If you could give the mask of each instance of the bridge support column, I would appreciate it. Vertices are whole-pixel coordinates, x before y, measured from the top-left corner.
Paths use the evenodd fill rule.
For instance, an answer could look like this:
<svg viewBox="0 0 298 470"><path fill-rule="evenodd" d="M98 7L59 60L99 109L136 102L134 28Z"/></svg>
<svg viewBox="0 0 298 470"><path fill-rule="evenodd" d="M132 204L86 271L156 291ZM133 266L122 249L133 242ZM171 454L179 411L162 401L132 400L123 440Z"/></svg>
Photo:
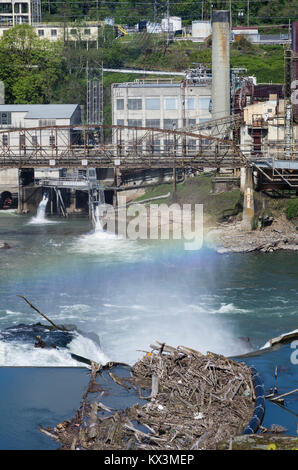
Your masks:
<svg viewBox="0 0 298 470"><path fill-rule="evenodd" d="M246 168L244 167L243 166L240 170L240 190L243 194L245 190L246 173Z"/></svg>
<svg viewBox="0 0 298 470"><path fill-rule="evenodd" d="M17 213L22 215L24 203L24 188L22 182L21 175L21 171L19 168L18 173L18 204Z"/></svg>
<svg viewBox="0 0 298 470"><path fill-rule="evenodd" d="M70 213L74 213L76 208L76 190L74 189L70 189L69 200L69 207L67 208L67 212Z"/></svg>
<svg viewBox="0 0 298 470"><path fill-rule="evenodd" d="M246 173L244 189L243 215L242 224L242 229L250 231L252 229L252 225L254 214L254 201L253 194L254 190L253 183L253 172L251 168L246 168Z"/></svg>

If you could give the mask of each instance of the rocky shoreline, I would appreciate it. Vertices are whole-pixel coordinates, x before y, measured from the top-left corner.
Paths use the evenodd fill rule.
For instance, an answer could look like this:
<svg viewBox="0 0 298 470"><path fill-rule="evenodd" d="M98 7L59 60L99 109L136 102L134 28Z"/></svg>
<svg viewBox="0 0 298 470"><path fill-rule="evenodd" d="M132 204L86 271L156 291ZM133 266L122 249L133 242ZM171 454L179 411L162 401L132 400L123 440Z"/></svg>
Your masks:
<svg viewBox="0 0 298 470"><path fill-rule="evenodd" d="M256 252L269 253L279 250L298 251L298 233L294 224L288 220L284 214L273 222L271 226L249 231L243 230L241 221L220 224L216 227L212 227L206 230L205 239L206 244L221 254L230 253L245 253Z"/></svg>

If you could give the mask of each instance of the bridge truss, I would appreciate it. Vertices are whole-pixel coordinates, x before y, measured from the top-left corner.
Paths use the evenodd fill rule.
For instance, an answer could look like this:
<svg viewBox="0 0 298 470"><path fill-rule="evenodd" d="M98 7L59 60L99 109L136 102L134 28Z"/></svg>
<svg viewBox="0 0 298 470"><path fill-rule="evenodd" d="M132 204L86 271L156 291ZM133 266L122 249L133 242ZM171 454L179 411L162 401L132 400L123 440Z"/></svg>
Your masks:
<svg viewBox="0 0 298 470"><path fill-rule="evenodd" d="M122 126L88 125L70 125L66 126L50 126L30 128L4 129L0 130L0 168L77 168L81 167L135 169L166 168L182 168L186 167L199 168L237 168L245 166L248 162L235 143L227 138L221 138L210 135L203 135L193 130L173 130L153 128Z"/></svg>

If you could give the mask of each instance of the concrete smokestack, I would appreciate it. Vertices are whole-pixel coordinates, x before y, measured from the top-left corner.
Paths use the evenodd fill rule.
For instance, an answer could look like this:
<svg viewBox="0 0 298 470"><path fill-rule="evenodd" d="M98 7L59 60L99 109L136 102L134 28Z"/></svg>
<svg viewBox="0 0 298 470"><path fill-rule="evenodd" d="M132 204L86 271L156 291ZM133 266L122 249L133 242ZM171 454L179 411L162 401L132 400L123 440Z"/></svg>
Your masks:
<svg viewBox="0 0 298 470"><path fill-rule="evenodd" d="M230 115L230 12L226 10L220 10L218 11L212 11L212 118L216 119Z"/></svg>

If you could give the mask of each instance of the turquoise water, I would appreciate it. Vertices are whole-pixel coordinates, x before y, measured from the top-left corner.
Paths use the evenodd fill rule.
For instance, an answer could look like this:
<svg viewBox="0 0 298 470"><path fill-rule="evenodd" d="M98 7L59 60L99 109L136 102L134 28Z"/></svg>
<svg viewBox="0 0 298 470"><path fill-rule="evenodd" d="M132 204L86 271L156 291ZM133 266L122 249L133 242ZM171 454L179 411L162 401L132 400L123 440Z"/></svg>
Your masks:
<svg viewBox="0 0 298 470"><path fill-rule="evenodd" d="M265 254L240 254L220 255L207 248L197 251L183 251L183 244L175 243L124 240L112 234L93 231L89 221L85 219L47 219L41 223L28 216L17 216L14 212L0 211L0 238L11 245L11 250L0 250L0 366L33 366L37 368L0 367L1 401L0 449L23 448L50 449L57 445L38 432L38 425L52 426L72 416L80 401L87 379L82 364L72 359L71 352L101 362L112 360L132 364L144 354L154 340L165 341L175 346L182 344L205 352L209 350L231 356L246 353L250 347L238 337L249 337L253 349L260 349L271 338L297 328L297 305L298 253L284 252ZM280 351L246 358L246 362L257 366L267 389L274 384L274 368L279 367L278 384L280 394L297 386L297 366L290 363L291 350L288 346ZM35 330L25 327L38 322L47 323L17 295L23 295L56 323L68 326L72 332L67 338L57 339L58 349L34 349ZM291 397L287 401L288 412L268 402L264 425L283 424L293 436L297 427L297 399ZM62 367L75 366L76 370Z"/></svg>
<svg viewBox="0 0 298 470"><path fill-rule="evenodd" d="M18 341L17 333L9 343L0 339L0 365L63 366L78 365L70 356L69 351L99 361L114 360L133 364L154 340L165 341L175 346L183 344L205 352L209 350L229 355L245 353L249 348L237 338L248 336L254 349L262 347L269 338L297 328L297 301L298 253L244 254L220 255L211 250L183 251L183 244L175 243L125 240L103 232L94 233L88 219L51 219L52 223L32 224L32 217L0 211L0 238L10 244L12 249L0 251L0 331L8 327L45 321L16 295L23 295L56 323L75 326L80 331L67 347L60 350L37 350L30 342ZM90 332L97 336L90 338Z"/></svg>

